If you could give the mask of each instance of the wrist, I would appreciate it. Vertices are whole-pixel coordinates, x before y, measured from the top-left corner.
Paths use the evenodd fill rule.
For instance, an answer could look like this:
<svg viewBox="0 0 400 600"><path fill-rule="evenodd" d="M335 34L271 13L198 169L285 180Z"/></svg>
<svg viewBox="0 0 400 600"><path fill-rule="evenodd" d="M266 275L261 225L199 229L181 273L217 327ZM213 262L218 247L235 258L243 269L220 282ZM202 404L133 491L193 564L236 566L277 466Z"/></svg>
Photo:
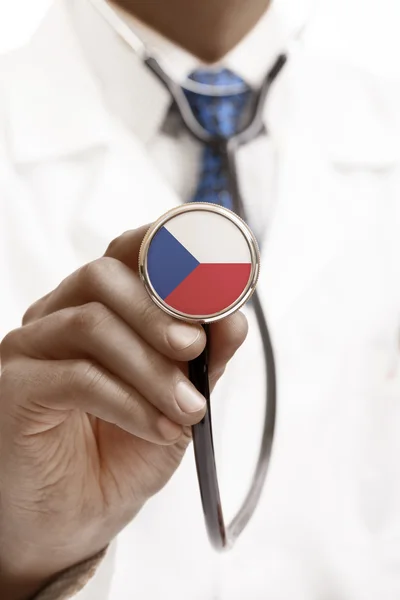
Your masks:
<svg viewBox="0 0 400 600"><path fill-rule="evenodd" d="M7 543L0 537L0 546L2 549L0 552L0 600L30 600L45 587L50 580L57 576L58 572L56 567L51 565L51 561L46 559L39 548L35 551L32 547L30 550L22 543L17 547L11 543Z"/></svg>

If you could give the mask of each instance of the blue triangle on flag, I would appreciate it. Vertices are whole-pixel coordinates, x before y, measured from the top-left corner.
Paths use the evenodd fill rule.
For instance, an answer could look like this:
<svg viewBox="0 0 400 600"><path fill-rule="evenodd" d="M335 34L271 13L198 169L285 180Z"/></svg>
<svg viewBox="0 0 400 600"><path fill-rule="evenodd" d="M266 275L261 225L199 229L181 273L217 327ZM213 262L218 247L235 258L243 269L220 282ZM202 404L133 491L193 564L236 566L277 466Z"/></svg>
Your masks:
<svg viewBox="0 0 400 600"><path fill-rule="evenodd" d="M154 235L149 247L147 257L147 270L150 281L153 287L159 296L164 300L200 263L164 226Z"/></svg>

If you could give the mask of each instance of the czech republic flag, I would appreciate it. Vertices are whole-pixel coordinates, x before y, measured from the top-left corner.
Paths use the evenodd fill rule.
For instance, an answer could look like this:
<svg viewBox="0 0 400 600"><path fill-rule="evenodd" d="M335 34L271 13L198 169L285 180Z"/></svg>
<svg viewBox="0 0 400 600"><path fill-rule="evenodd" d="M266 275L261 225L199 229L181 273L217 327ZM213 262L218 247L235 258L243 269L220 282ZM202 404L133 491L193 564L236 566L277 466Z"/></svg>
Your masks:
<svg viewBox="0 0 400 600"><path fill-rule="evenodd" d="M251 285L256 269L254 263L257 255L252 250L252 243L256 243L250 231L235 215L226 209L202 204L198 210L193 209L193 204L171 212L171 219L162 219L162 225L157 228L151 237L147 248L146 271L148 282L161 303L184 316L206 319L226 311L239 302Z"/></svg>

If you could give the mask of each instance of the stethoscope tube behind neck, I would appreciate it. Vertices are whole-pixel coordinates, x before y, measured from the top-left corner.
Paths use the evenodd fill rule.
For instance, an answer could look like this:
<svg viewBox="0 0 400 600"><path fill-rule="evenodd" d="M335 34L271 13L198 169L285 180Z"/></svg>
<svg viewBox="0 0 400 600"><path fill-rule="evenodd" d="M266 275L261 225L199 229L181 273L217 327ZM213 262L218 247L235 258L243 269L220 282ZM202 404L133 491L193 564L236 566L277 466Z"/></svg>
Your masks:
<svg viewBox="0 0 400 600"><path fill-rule="evenodd" d="M156 76L159 80L168 90L178 110L183 122L190 134L203 143L227 143L227 139L211 135L206 129L202 127L193 114L192 110L181 86L174 81L163 69L157 60L153 56L149 56L144 59L144 63ZM230 138L229 143L234 144L237 146L247 143L258 136L264 128L263 117L263 113L266 99L272 83L281 71L287 60L287 54L280 54L265 77L260 88L257 93L255 105L251 119L244 129Z"/></svg>
<svg viewBox="0 0 400 600"><path fill-rule="evenodd" d="M178 109L183 122L189 132L198 140L205 143L210 143L214 138L202 127L193 114L188 101L183 91L182 87L172 80L172 79L162 68L157 60L153 57L150 56L144 59L144 64L156 75L159 80L169 92L175 104Z"/></svg>

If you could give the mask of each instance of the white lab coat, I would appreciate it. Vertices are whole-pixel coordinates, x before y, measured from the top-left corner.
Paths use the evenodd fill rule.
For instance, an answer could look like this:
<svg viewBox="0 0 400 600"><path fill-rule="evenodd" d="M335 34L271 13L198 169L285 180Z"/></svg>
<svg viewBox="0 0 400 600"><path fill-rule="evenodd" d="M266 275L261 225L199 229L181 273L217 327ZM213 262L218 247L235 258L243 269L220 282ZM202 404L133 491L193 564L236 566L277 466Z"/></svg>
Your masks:
<svg viewBox="0 0 400 600"><path fill-rule="evenodd" d="M172 480L125 531L88 585L75 597L81 600L153 600L163 597L179 600L331 600L398 600L400 593L400 175L399 87L395 79L379 79L341 61L327 61L301 48L291 58L267 105L266 118L274 148L274 172L262 242L262 268L259 288L275 346L278 382L278 407L276 437L267 485L257 512L234 550L220 557L210 549L205 533L191 451ZM56 49L68 41L65 27L44 31L27 47L2 60L0 83L0 226L1 334L18 325L25 308L80 265L101 255L112 238L125 230L151 221L181 200L159 173L141 144L99 101L99 89L79 65L78 51L72 44L62 56ZM222 491L226 512L231 515L246 490L258 447L264 388L262 354L255 321L250 312L250 337L229 368L216 393L214 417ZM264 149L252 171L244 150L240 173L250 201L257 192L257 172L269 167L270 154ZM44 104L47 124L36 118ZM257 208L251 208L251 219L257 228ZM80 94L71 94L71 82Z"/></svg>

